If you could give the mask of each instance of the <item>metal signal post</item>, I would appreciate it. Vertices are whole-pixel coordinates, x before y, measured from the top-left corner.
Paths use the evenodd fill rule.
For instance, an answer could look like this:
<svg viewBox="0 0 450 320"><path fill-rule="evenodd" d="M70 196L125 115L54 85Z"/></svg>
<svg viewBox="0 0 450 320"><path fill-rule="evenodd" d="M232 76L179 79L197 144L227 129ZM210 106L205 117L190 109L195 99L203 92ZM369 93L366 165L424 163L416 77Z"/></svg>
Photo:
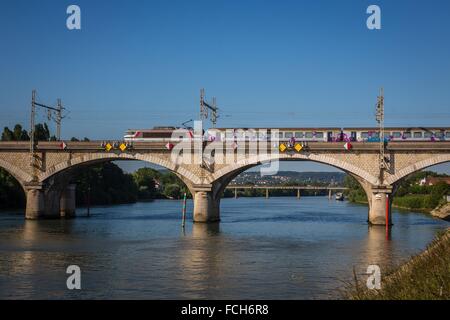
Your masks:
<svg viewBox="0 0 450 320"><path fill-rule="evenodd" d="M383 176L383 170L387 169L387 165L385 155L384 122L384 92L383 88L381 88L380 93L377 100L376 111L376 121L378 122L379 128L379 158L380 178L382 182Z"/></svg>
<svg viewBox="0 0 450 320"><path fill-rule="evenodd" d="M217 106L215 97L212 98L212 104L208 103L205 99L205 90L201 88L200 95L200 118L201 120L208 119L209 113L210 110L211 112L211 121L214 128L215 126L219 117L218 113L219 109Z"/></svg>
<svg viewBox="0 0 450 320"><path fill-rule="evenodd" d="M34 171L36 158L35 155L35 139L34 135L35 131L35 126L36 106L42 107L48 111L48 119L52 120L56 121L57 131L56 137L59 142L61 138L61 125L63 117L62 113L65 109L62 105L61 99L57 99L57 108L53 107L43 104L36 102L36 90L33 90L32 93L31 109L30 130L30 145L31 165ZM56 115L53 119L52 112L54 112Z"/></svg>

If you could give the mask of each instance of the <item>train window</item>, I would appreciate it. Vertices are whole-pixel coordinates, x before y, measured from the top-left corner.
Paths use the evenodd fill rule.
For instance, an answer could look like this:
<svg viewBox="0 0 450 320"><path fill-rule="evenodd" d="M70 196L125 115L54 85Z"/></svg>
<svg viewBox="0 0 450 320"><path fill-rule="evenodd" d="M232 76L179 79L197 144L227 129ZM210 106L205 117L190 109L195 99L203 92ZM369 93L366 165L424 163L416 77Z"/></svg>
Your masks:
<svg viewBox="0 0 450 320"><path fill-rule="evenodd" d="M148 132L144 132L143 134L143 138L170 138L172 136L172 132L160 133Z"/></svg>
<svg viewBox="0 0 450 320"><path fill-rule="evenodd" d="M282 139L283 137L283 132L279 132L278 135L279 139Z"/></svg>
<svg viewBox="0 0 450 320"><path fill-rule="evenodd" d="M424 132L424 138L431 138L433 134L433 133L429 131L425 131L427 132Z"/></svg>
<svg viewBox="0 0 450 320"><path fill-rule="evenodd" d="M411 132L404 132L403 134L403 138L406 139L410 139L412 136Z"/></svg>
<svg viewBox="0 0 450 320"><path fill-rule="evenodd" d="M313 139L313 133L311 132L306 132L305 134L305 138L311 139L312 137Z"/></svg>
<svg viewBox="0 0 450 320"><path fill-rule="evenodd" d="M303 132L295 132L295 138L303 138L304 136Z"/></svg>
<svg viewBox="0 0 450 320"><path fill-rule="evenodd" d="M393 138L401 138L402 135L401 132L393 132L392 134Z"/></svg>
<svg viewBox="0 0 450 320"><path fill-rule="evenodd" d="M422 132L414 132L413 137L416 138L422 138Z"/></svg>
<svg viewBox="0 0 450 320"><path fill-rule="evenodd" d="M450 131L448 131L445 133L445 137L449 139L450 137Z"/></svg>
<svg viewBox="0 0 450 320"><path fill-rule="evenodd" d="M288 138L289 139L293 137L293 132L285 132L285 138Z"/></svg>
<svg viewBox="0 0 450 320"><path fill-rule="evenodd" d="M366 139L367 139L369 135L368 132L361 132L361 138Z"/></svg>
<svg viewBox="0 0 450 320"><path fill-rule="evenodd" d="M321 139L323 139L324 135L324 133L322 132L316 132L316 138Z"/></svg>

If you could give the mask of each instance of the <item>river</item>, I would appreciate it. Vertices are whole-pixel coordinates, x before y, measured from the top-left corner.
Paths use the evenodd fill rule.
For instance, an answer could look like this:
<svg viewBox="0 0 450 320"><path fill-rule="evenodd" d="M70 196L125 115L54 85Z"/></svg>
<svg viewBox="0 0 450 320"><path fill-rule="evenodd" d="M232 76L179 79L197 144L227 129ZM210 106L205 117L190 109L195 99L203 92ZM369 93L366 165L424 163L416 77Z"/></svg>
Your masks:
<svg viewBox="0 0 450 320"><path fill-rule="evenodd" d="M285 197L281 198L255 198L221 199L221 224L195 224L191 223L192 202L188 201L188 219L184 232L181 227L181 201L159 200L153 202L91 208L91 217L85 217L85 209L80 208L76 219L66 220L24 221L22 212L0 212L0 299L7 299L280 299L304 299L341 298L344 283L353 279L353 268L363 282L367 277L364 273L370 263L379 265L382 272L424 249L438 231L448 227L450 223L419 213L393 211L393 229L387 240L384 227L368 227L367 222L367 206L339 202L322 197L304 197L300 199ZM81 269L81 290L68 290L66 286L66 267L77 264Z"/></svg>

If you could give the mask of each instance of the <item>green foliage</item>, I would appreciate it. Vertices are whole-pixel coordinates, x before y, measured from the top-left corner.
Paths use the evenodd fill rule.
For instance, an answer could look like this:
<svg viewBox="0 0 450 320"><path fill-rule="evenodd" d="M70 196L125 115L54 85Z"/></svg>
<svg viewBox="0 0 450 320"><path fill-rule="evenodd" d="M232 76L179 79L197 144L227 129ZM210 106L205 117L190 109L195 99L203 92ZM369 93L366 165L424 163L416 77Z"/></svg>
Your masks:
<svg viewBox="0 0 450 320"><path fill-rule="evenodd" d="M140 168L133 175L134 180L139 190L139 199L169 198L180 199L186 191L189 197L190 195L189 191L184 183L180 180L176 174L168 171L159 171L149 168ZM161 188L155 188L157 183Z"/></svg>
<svg viewBox="0 0 450 320"><path fill-rule="evenodd" d="M112 163L105 163L90 167L84 167L75 180L76 185L77 183L76 196L77 204L87 204L88 200L92 204L103 205L108 204L131 203L137 201L138 189L131 174L126 174L116 165Z"/></svg>
<svg viewBox="0 0 450 320"><path fill-rule="evenodd" d="M156 188L156 181L159 180L160 174L158 171L150 168L140 168L133 174L133 178L138 188L139 192L138 197L141 199L152 199L156 198L158 194L158 190Z"/></svg>
<svg viewBox="0 0 450 320"><path fill-rule="evenodd" d="M25 195L22 188L15 178L9 174L6 170L0 168L0 208L17 208L25 206Z"/></svg>
<svg viewBox="0 0 450 320"><path fill-rule="evenodd" d="M441 182L433 186L425 186L413 185L408 188L403 187L399 188L398 192L394 198L394 205L401 207L415 209L433 209L437 207L440 203L444 201L443 199L450 191L449 186L445 182Z"/></svg>
<svg viewBox="0 0 450 320"><path fill-rule="evenodd" d="M181 189L179 185L177 184L169 184L164 187L164 193L167 197L175 199L180 199L181 197Z"/></svg>
<svg viewBox="0 0 450 320"><path fill-rule="evenodd" d="M29 141L30 137L27 131L23 129L20 124L16 124L12 132L8 127L4 127L1 137L1 141ZM40 123L35 125L34 133L34 137L36 141L56 141L56 136L50 136L50 132L48 127L46 123L42 124Z"/></svg>
<svg viewBox="0 0 450 320"><path fill-rule="evenodd" d="M422 171L411 175L400 182L394 197L393 202L394 205L403 208L429 210L433 209L439 205L443 200L444 196L450 193L450 187L445 182L441 182L433 186L421 186L417 183L424 178L430 176L443 176L429 171ZM345 193L348 200L352 202L367 202L367 198L365 192L359 183L352 177L348 175L344 180L344 185L349 188Z"/></svg>
<svg viewBox="0 0 450 320"><path fill-rule="evenodd" d="M22 129L22 127L20 124L16 124L12 132L8 127L5 127L2 133L1 137L1 141L26 141L30 139L27 131Z"/></svg>
<svg viewBox="0 0 450 320"><path fill-rule="evenodd" d="M364 190L356 179L349 175L347 175L344 179L344 186L348 188L344 193L345 197L351 202L363 203L367 203L367 198L366 194Z"/></svg>
<svg viewBox="0 0 450 320"><path fill-rule="evenodd" d="M49 141L50 139L50 132L48 127L46 123L42 124L40 123L35 125L34 136L35 141Z"/></svg>

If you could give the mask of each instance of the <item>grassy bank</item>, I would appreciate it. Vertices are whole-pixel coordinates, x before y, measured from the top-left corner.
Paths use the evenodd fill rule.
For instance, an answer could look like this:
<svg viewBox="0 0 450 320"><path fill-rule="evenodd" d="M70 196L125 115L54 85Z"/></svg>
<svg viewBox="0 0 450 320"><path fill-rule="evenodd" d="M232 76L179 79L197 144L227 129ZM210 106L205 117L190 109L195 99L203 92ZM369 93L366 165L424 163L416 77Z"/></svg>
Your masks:
<svg viewBox="0 0 450 320"><path fill-rule="evenodd" d="M354 287L350 288L346 297L350 299L363 300L418 300L423 299L432 300L441 299L446 300L450 299L450 228L438 235L436 239L429 245L425 251L418 255L411 258L411 260L405 264L383 276L380 290L367 290L364 283L355 283Z"/></svg>

